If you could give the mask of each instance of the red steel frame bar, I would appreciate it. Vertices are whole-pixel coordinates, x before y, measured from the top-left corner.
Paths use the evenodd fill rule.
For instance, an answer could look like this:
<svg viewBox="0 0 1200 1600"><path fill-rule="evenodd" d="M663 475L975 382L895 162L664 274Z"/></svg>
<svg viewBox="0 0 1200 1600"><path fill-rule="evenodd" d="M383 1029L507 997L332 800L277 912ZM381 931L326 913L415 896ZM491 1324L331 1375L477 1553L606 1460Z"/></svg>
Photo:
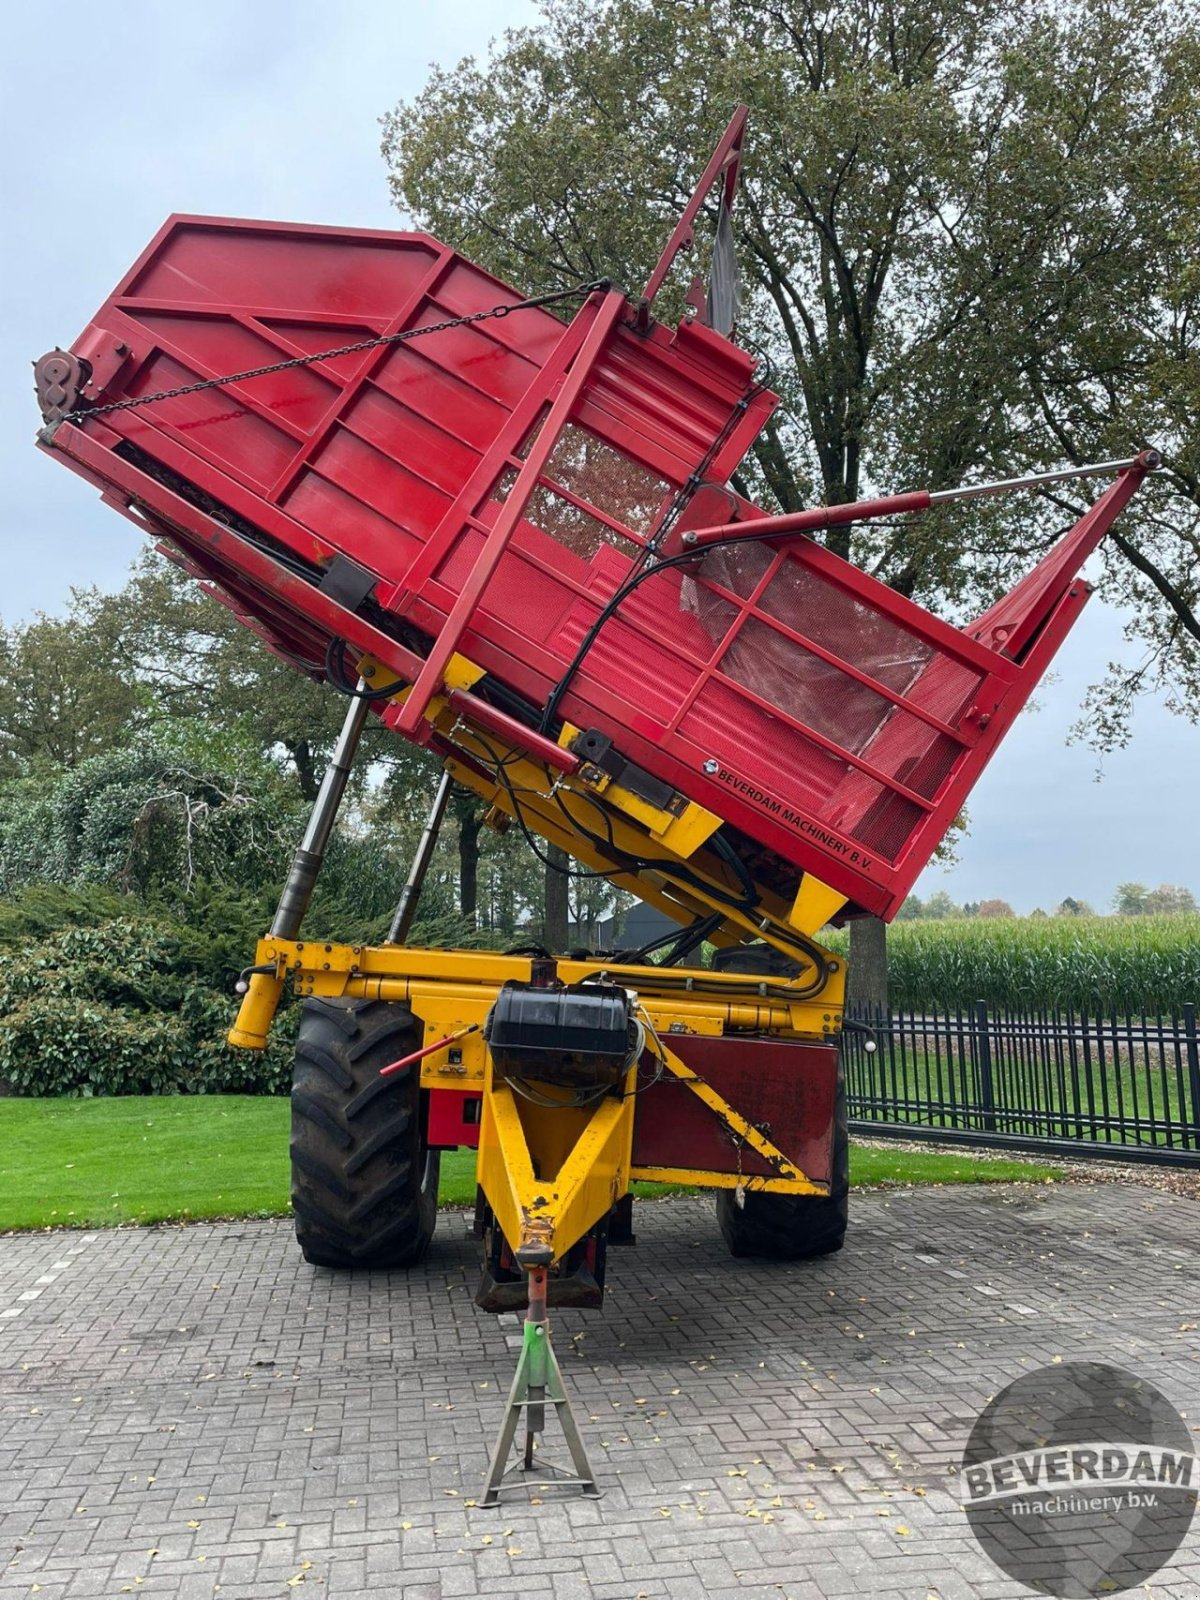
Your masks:
<svg viewBox="0 0 1200 1600"><path fill-rule="evenodd" d="M921 491L770 516L685 531L681 536L683 544L697 547L734 538L760 538L765 534L802 533L854 522L928 509L930 505L1004 493L1068 480L1103 475L1124 475L1140 469L1133 488L1143 472L1154 470L1158 460L1157 452L1149 451L1133 458L1118 460L941 491Z"/></svg>
<svg viewBox="0 0 1200 1600"><path fill-rule="evenodd" d="M421 723L430 700L441 686L443 674L521 517L538 480L618 317L627 303L619 290L608 290L579 351L566 374L544 424L464 584L419 673L395 726L398 732L411 738Z"/></svg>
<svg viewBox="0 0 1200 1600"><path fill-rule="evenodd" d="M956 488L931 492L930 499L934 504L1006 493L1014 490L1097 476L1115 476L1138 466L1147 471L1156 469L1162 459L1156 450L1146 450L1134 458L1109 460L1103 462L1026 475L1021 477L978 484L961 485Z"/></svg>
<svg viewBox="0 0 1200 1600"><path fill-rule="evenodd" d="M1009 592L971 625L972 637L983 639L990 647L1017 660L1033 639L1055 596L1062 593L1071 583L1149 471L1156 470L1161 460L1158 452L1150 450L1128 463L1107 463L1087 471L1089 475L1119 467L1118 479L1088 510L1042 561ZM1065 474L1054 474L1056 480Z"/></svg>
<svg viewBox="0 0 1200 1600"><path fill-rule="evenodd" d="M678 254L692 243L695 221L704 200L723 172L725 177L724 198L726 206L732 205L739 177L742 144L749 107L740 104L730 121L643 291L641 304L646 308L653 302Z"/></svg>
<svg viewBox="0 0 1200 1600"><path fill-rule="evenodd" d="M766 535L808 532L859 521L928 509L931 503L930 491L914 491L908 493L859 502L812 508L797 512L757 518L686 531L681 536L682 544L691 547L699 547L732 539L758 539Z"/></svg>

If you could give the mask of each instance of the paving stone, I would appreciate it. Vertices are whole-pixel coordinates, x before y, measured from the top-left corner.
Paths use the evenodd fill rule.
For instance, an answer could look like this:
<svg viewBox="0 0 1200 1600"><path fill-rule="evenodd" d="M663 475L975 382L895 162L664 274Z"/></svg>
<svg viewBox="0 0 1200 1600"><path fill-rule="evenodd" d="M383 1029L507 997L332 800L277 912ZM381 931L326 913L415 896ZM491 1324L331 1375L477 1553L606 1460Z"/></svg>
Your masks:
<svg viewBox="0 0 1200 1600"><path fill-rule="evenodd" d="M829 1261L771 1266L727 1257L708 1202L687 1197L638 1207L638 1248L612 1252L606 1311L557 1317L556 1349L605 1494L600 1502L518 1490L494 1512L474 1506L515 1359L509 1327L474 1310L475 1249L458 1214L443 1215L428 1258L414 1273L341 1276L305 1266L284 1221L0 1238L0 1335L0 1594L88 1600L129 1592L194 1600L248 1600L309 1592L343 1600L363 1594L441 1600L484 1593L559 1600L828 1599L866 1593L884 1600L1012 1600L1024 1591L997 1571L974 1541L958 1504L956 1475L963 1444L982 1406L1006 1381L1057 1356L1113 1361L1145 1374L1185 1411L1200 1379L1200 1350L1186 1325L1200 1321L1200 1209L1184 1198L1118 1185L1017 1186L877 1192L856 1198L848 1247ZM1200 1593L1200 1544L1192 1536L1152 1588L1164 1600Z"/></svg>

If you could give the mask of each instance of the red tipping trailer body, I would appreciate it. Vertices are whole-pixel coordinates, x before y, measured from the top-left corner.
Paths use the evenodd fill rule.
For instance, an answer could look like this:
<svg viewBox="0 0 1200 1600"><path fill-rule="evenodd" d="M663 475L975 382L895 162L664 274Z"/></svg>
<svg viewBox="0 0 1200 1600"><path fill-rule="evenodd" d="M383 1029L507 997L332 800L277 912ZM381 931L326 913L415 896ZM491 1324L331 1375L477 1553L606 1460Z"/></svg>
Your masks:
<svg viewBox="0 0 1200 1600"><path fill-rule="evenodd" d="M755 871L786 893L810 872L867 912L893 916L1087 599L1078 570L1146 470L1132 466L1011 596L964 630L947 625L790 526L780 529L727 485L777 401L755 378L755 360L695 317L670 331L613 288L592 291L569 323L538 307L387 344L369 341L518 302L519 294L428 236L179 216L168 221L71 349L85 363L79 405L96 408L343 346L365 347L240 381L57 423L47 447L102 488L104 497L160 539L280 655L312 675L324 674L331 639L372 654L416 689L382 715L405 737L427 738L422 712L456 650L532 708L543 708L607 603L643 562L683 551L686 533L731 523L730 543L696 541L694 560L664 567L625 597L572 674L556 710L563 719L609 736L625 757L720 816ZM809 523L925 507L919 492L856 510L807 513Z"/></svg>

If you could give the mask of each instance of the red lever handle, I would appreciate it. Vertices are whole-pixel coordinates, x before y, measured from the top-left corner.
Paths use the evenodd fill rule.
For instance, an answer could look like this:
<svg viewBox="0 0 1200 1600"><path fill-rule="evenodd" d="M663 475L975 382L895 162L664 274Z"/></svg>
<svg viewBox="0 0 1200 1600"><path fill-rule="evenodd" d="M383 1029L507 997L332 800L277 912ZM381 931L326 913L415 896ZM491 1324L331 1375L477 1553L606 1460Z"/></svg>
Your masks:
<svg viewBox="0 0 1200 1600"><path fill-rule="evenodd" d="M480 1024L476 1023L455 1031L404 1057L381 1068L378 1075L387 1076L396 1073L480 1029Z"/></svg>

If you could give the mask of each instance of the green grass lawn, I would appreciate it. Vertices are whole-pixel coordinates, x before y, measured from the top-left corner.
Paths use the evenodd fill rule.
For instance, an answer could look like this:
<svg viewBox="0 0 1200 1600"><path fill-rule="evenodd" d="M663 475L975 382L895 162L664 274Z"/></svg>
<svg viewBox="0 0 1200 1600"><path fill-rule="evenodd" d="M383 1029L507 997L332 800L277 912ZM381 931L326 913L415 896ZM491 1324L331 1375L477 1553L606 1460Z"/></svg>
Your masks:
<svg viewBox="0 0 1200 1600"><path fill-rule="evenodd" d="M91 1099L0 1099L0 1229L110 1225L225 1216L277 1215L288 1210L288 1101L253 1096L135 1097Z"/></svg>
<svg viewBox="0 0 1200 1600"><path fill-rule="evenodd" d="M28 1100L0 1098L0 1231L59 1226L75 1227L286 1214L288 1207L288 1101L263 1097L198 1096ZM855 1187L892 1183L954 1183L999 1181L1041 1181L1059 1176L1055 1168L1022 1162L856 1147L851 1160ZM461 1150L443 1157L441 1201L448 1206L474 1203L474 1154ZM661 1195L661 1186L638 1184L636 1194Z"/></svg>

